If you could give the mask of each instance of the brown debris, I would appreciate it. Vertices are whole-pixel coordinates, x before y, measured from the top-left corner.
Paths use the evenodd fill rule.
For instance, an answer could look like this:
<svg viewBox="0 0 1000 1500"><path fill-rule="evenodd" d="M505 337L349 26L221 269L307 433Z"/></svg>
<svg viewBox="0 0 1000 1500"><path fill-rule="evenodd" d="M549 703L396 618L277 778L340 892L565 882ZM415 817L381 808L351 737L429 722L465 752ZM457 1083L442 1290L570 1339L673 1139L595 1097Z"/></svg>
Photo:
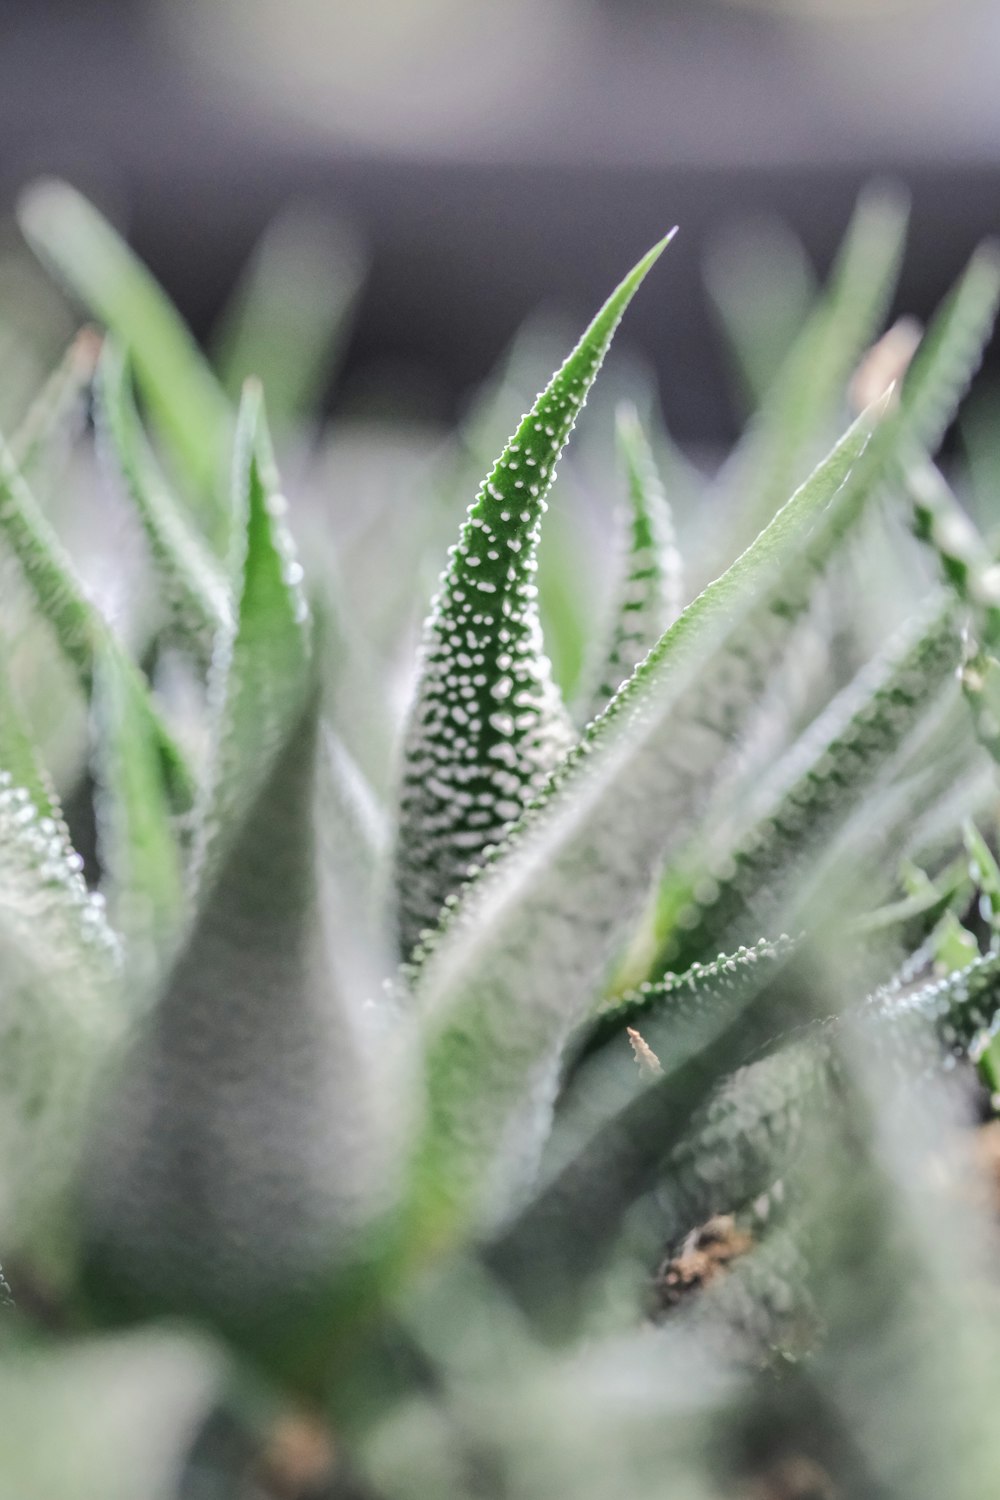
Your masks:
<svg viewBox="0 0 1000 1500"><path fill-rule="evenodd" d="M756 1479L741 1496L741 1500L838 1500L838 1492L828 1474L810 1459L800 1455L782 1458Z"/></svg>
<svg viewBox="0 0 1000 1500"><path fill-rule="evenodd" d="M334 1469L334 1447L329 1433L320 1422L301 1415L287 1415L276 1425L260 1462L259 1477L265 1488L265 1492L279 1500L308 1500L324 1491Z"/></svg>
<svg viewBox="0 0 1000 1500"><path fill-rule="evenodd" d="M680 1303L724 1274L731 1263L749 1252L754 1243L753 1235L738 1227L733 1215L717 1215L687 1237L679 1252L661 1267L656 1279L656 1291L660 1309L664 1311Z"/></svg>
<svg viewBox="0 0 1000 1500"><path fill-rule="evenodd" d="M659 1059L637 1030L631 1027L627 1027L626 1032L636 1060L642 1073L646 1076L657 1076L662 1074L662 1069Z"/></svg>
<svg viewBox="0 0 1000 1500"><path fill-rule="evenodd" d="M922 336L922 328L914 318L904 317L898 320L863 356L851 380L848 393L851 407L859 413L875 403L894 385L897 389L907 370Z"/></svg>

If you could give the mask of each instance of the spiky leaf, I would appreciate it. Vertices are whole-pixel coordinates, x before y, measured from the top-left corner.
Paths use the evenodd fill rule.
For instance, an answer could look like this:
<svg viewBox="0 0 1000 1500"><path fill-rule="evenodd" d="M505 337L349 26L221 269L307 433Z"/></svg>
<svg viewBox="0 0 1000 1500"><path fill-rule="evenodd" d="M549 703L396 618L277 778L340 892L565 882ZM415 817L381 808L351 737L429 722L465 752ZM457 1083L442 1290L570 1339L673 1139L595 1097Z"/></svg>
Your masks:
<svg viewBox="0 0 1000 1500"><path fill-rule="evenodd" d="M847 380L861 352L877 332L893 290L901 258L906 222L905 204L883 192L862 195L829 283L790 351L770 393L720 477L721 499L739 502L737 533L744 545L771 516L811 466L817 441L822 444L842 412Z"/></svg>
<svg viewBox="0 0 1000 1500"><path fill-rule="evenodd" d="M700 872L692 899L680 915L664 947L661 963L683 968L769 924L804 873L804 869L852 813L955 671L961 647L949 600L934 606L930 623L908 628L905 638L864 669L796 743L753 796L739 832L726 845L711 866Z"/></svg>
<svg viewBox="0 0 1000 1500"><path fill-rule="evenodd" d="M198 661L208 663L216 635L230 623L231 609L224 573L192 522L175 499L142 430L130 388L128 363L122 348L110 337L105 343L98 370L97 386L99 433L110 448L147 537L152 558L160 578L168 611L179 639L195 651Z"/></svg>
<svg viewBox="0 0 1000 1500"><path fill-rule="evenodd" d="M531 1159L554 1087L556 1063L566 1034L586 1015L611 953L640 904L657 861L693 813L693 790L704 778L704 728L684 714L685 701L742 629L746 613L808 539L817 516L832 504L864 450L869 430L867 421L856 425L741 559L689 607L613 701L499 858L472 886L417 976L417 992L426 1020L431 1112L420 1161L423 1212L464 1215L502 1201L502 1188L483 1176L487 1164L510 1174L512 1160Z"/></svg>
<svg viewBox="0 0 1000 1500"><path fill-rule="evenodd" d="M15 786L6 772L0 772L0 1151L0 1233L6 1246L25 1243L60 1205L78 1156L94 1099L94 1088L114 1059L126 1025L128 1002L118 983L119 950L98 897L89 894L80 872L81 862L69 846L63 826L52 818L40 815L25 788Z"/></svg>
<svg viewBox="0 0 1000 1500"><path fill-rule="evenodd" d="M410 955L424 929L433 926L447 897L460 886L479 855L515 820L574 738L543 650L534 577L540 525L557 462L626 307L666 245L665 239L643 258L607 301L576 347L522 421L472 504L425 628L420 674L405 740L396 875L401 953Z"/></svg>
<svg viewBox="0 0 1000 1500"><path fill-rule="evenodd" d="M219 547L227 545L228 519L216 486L232 419L229 405L187 328L154 278L100 213L68 184L53 179L38 182L23 195L18 209L21 225L30 243L98 320L113 331L130 352L144 392L180 472L200 500L205 529Z"/></svg>
<svg viewBox="0 0 1000 1500"><path fill-rule="evenodd" d="M84 690L89 693L93 677L95 657L99 650L117 656L122 672L133 674L135 695L142 700L176 810L189 808L194 796L193 776L180 749L174 741L135 667L129 662L104 617L89 598L70 561L21 474L4 440L0 437L0 527L23 572L41 614L49 623L62 651L75 670Z"/></svg>
<svg viewBox="0 0 1000 1500"><path fill-rule="evenodd" d="M112 922L126 940L130 970L137 985L154 977L178 933L184 909L181 854L172 821L169 799L144 697L136 673L124 668L121 656L105 647L99 650L95 666L92 720L94 728L98 849Z"/></svg>
<svg viewBox="0 0 1000 1500"><path fill-rule="evenodd" d="M394 1112L372 1086L372 1058L362 1031L364 1017L336 993L321 922L314 801L318 723L308 613L273 492L258 391L245 396L236 453L236 495L244 515L235 634L219 666L214 767L199 850L194 918L150 1025L139 1040L94 1151L88 1182L90 1281L103 1302L196 1311L221 1323L272 1362L283 1358L286 1319L301 1317L303 1297L318 1297L333 1266L357 1251L357 1238L389 1190L385 1159L378 1154Z"/></svg>
<svg viewBox="0 0 1000 1500"><path fill-rule="evenodd" d="M587 716L588 720L601 711L630 673L682 611L682 564L675 540L671 512L653 454L634 408L622 407L617 416L618 446L626 476L630 514L627 556L623 574L613 606L611 631L596 675L597 685Z"/></svg>

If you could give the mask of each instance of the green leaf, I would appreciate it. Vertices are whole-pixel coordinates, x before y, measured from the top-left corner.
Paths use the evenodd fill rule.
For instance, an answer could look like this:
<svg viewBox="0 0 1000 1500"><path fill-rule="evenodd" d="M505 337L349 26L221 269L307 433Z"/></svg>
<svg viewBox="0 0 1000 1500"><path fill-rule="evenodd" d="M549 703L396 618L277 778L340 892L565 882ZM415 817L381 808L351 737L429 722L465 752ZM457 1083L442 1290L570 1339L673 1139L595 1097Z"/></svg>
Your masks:
<svg viewBox="0 0 1000 1500"><path fill-rule="evenodd" d="M6 1414L0 1460L0 1481L7 1494L26 1500L171 1500L175 1498L194 1438L226 1392L230 1376L221 1352L188 1333L147 1330L105 1339L94 1338L5 1351L0 1367L0 1404ZM46 1442L41 1435L57 1428L65 1442Z"/></svg>
<svg viewBox="0 0 1000 1500"><path fill-rule="evenodd" d="M936 452L980 364L984 347L992 332L1000 299L1000 249L988 241L976 251L964 273L937 313L918 348L904 380L901 395L903 413L901 454L906 457L915 449Z"/></svg>
<svg viewBox="0 0 1000 1500"><path fill-rule="evenodd" d="M162 585L168 610L178 638L191 649L202 664L209 663L217 633L230 623L231 607L224 573L201 536L173 496L144 435L132 397L127 360L121 347L110 337L106 341L98 369L97 393L99 433L112 452L145 532Z"/></svg>
<svg viewBox="0 0 1000 1500"><path fill-rule="evenodd" d="M963 827L963 841L969 860L969 874L980 895L980 912L995 934L1000 926L1000 867L985 840L972 820L968 818Z"/></svg>
<svg viewBox="0 0 1000 1500"><path fill-rule="evenodd" d="M602 715L510 839L505 855L487 866L427 954L414 982L425 1023L430 1114L419 1154L420 1214L434 1220L466 1219L504 1201L504 1174L520 1177L523 1160L512 1170L510 1161L535 1153L540 1125L551 1103L559 1055L567 1035L586 1015L611 957L644 897L654 868L694 813L694 790L705 778L705 730L685 714L686 701L699 693L701 679L744 629L745 617L808 540L816 520L836 501L868 440L869 420L855 425L744 556L684 612Z"/></svg>
<svg viewBox="0 0 1000 1500"><path fill-rule="evenodd" d="M634 408L622 407L617 415L617 433L620 456L626 475L631 518L627 560L612 611L612 629L596 674L597 688L587 715L588 721L603 709L625 679L682 612L682 563L676 546L671 513L653 455Z"/></svg>
<svg viewBox="0 0 1000 1500"><path fill-rule="evenodd" d="M22 195L18 215L25 235L42 260L52 268L95 317L128 348L149 407L180 474L196 495L205 531L216 546L226 547L231 523L217 490L221 462L232 427L231 411L219 384L163 290L102 215L68 184L50 178L36 183Z"/></svg>
<svg viewBox="0 0 1000 1500"><path fill-rule="evenodd" d="M81 424L84 416L84 398L93 375L100 347L100 336L92 328L84 328L74 338L61 361L39 391L11 439L11 449L15 462L23 474L33 467L61 429L72 424L74 414L78 414Z"/></svg>
<svg viewBox="0 0 1000 1500"><path fill-rule="evenodd" d="M750 407L763 403L802 328L807 324L817 297L816 277L801 241L781 221L741 224L707 252L705 270L706 291L718 317L744 398Z"/></svg>
<svg viewBox="0 0 1000 1500"><path fill-rule="evenodd" d="M541 1171L542 1180L549 1180L558 1168L586 1149L587 1142L641 1091L645 1083L626 1044L627 1028L636 1028L657 1058L660 1076L667 1078L737 1021L759 994L773 984L789 962L797 944L784 935L775 941L764 940L704 964L695 964L683 974L668 974L655 983L647 983L601 1006L595 1017L581 1028L578 1051L560 1095L553 1136L546 1148Z"/></svg>
<svg viewBox="0 0 1000 1500"><path fill-rule="evenodd" d="M272 771L274 760L285 749L291 725L299 719L314 690L309 606L302 588L303 571L285 522L287 502L281 492L265 423L262 394L258 383L248 381L238 418L235 440L232 509L239 522L238 545L233 564L238 602L237 621L218 646L209 691L218 708L213 737L213 762L200 823L196 863L198 878L206 888L226 851L225 844L238 831Z"/></svg>
<svg viewBox="0 0 1000 1500"><path fill-rule="evenodd" d="M7 642L0 637L0 770L8 774L13 784L26 790L40 815L61 822L61 813L56 794L24 719L22 708L7 669Z"/></svg>
<svg viewBox="0 0 1000 1500"><path fill-rule="evenodd" d="M194 795L193 775L162 719L136 668L128 661L102 614L91 602L70 561L14 461L7 444L0 437L0 530L18 561L39 610L50 625L62 651L75 670L84 691L89 694L98 649L120 656L122 672L131 672L136 678L136 691L142 698L175 809L182 812L191 806Z"/></svg>
<svg viewBox="0 0 1000 1500"><path fill-rule="evenodd" d="M400 950L407 957L481 854L516 819L574 737L542 647L534 576L540 526L556 465L626 307L669 240L669 236L645 256L607 301L568 358L521 422L470 509L425 628L420 676L405 738L396 873Z"/></svg>
<svg viewBox="0 0 1000 1500"><path fill-rule="evenodd" d="M39 813L26 789L15 785L6 771L0 773L0 1238L8 1249L42 1238L44 1244L66 1205L66 1194L94 1104L95 1090L119 1052L129 1004L118 983L119 949L99 898L89 893L80 872L83 861L71 850L62 823Z"/></svg>
<svg viewBox="0 0 1000 1500"><path fill-rule="evenodd" d="M308 612L275 491L258 389L249 388L239 416L234 499L244 516L236 627L215 682L214 770L203 813L192 920L151 1021L136 1045L91 1155L87 1179L88 1281L98 1305L118 1311L156 1308L208 1317L270 1364L295 1370L306 1340L318 1339L329 1353L330 1332L314 1311L336 1269L359 1252L360 1239L393 1190L388 1154L400 1089L374 1083L378 1058L356 998L338 993L322 918L316 810L318 697Z"/></svg>
<svg viewBox="0 0 1000 1500"><path fill-rule="evenodd" d="M102 884L112 922L125 939L128 966L137 985L155 978L179 931L184 907L182 862L171 818L171 807L140 681L119 653L100 648L95 665L92 711L96 772L95 805Z"/></svg>
<svg viewBox="0 0 1000 1500"><path fill-rule="evenodd" d="M844 409L847 381L863 349L876 336L890 300L901 260L907 218L905 203L893 195L880 191L862 195L828 285L791 349L770 393L722 472L714 503L726 505L728 511L738 505L737 536L743 545L766 523L806 473Z"/></svg>
<svg viewBox="0 0 1000 1500"><path fill-rule="evenodd" d="M802 881L805 867L834 838L955 672L961 647L950 600L944 600L926 614L842 691L749 796L749 804L732 836L694 880L693 898L673 919L673 930L666 934L659 965L682 968L773 924L787 920L781 909Z"/></svg>
<svg viewBox="0 0 1000 1500"><path fill-rule="evenodd" d="M296 427L313 414L326 378L343 343L364 276L362 253L344 224L294 209L273 221L264 234L243 277L223 315L216 362L224 388L235 403L247 378L256 376L267 393L269 421L276 433L294 435Z"/></svg>
<svg viewBox="0 0 1000 1500"><path fill-rule="evenodd" d="M764 939L705 963L696 962L682 973L668 973L656 981L648 981L634 989L603 1002L586 1029L586 1053L601 1050L623 1035L625 1027L637 1026L655 1051L665 1050L672 1064L705 1043L713 1032L736 1017L749 1000L783 967L796 947L794 941L784 934L774 940Z"/></svg>

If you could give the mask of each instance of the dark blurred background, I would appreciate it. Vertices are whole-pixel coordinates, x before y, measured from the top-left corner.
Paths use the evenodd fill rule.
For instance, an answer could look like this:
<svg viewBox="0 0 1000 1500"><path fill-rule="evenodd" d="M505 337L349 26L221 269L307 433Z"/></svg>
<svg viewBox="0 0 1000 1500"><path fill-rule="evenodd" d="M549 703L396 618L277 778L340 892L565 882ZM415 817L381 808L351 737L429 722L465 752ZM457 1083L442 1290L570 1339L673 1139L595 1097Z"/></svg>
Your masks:
<svg viewBox="0 0 1000 1500"><path fill-rule="evenodd" d="M993 0L421 0L6 0L0 6L0 208L7 213L21 184L41 172L59 172L92 196L123 226L201 334L207 331L262 228L289 201L315 202L346 217L363 236L371 268L340 381L348 391L373 370L404 364L443 414L488 371L526 314L550 304L581 321L643 249L675 221L683 232L629 331L658 367L667 417L680 440L715 443L733 422L702 279L705 254L723 229L751 216L780 215L793 226L821 271L828 264L860 184L874 175L902 179L914 196L913 232L899 301L920 315L940 296L977 240L1000 225L1000 4Z"/></svg>

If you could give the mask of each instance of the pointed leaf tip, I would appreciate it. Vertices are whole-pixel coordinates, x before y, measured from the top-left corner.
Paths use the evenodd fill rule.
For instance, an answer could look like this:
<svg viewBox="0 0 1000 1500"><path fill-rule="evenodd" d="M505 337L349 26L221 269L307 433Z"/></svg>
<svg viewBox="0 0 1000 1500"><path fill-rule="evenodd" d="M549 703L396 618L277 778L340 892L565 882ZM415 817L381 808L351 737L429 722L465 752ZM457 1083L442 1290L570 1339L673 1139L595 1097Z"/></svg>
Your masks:
<svg viewBox="0 0 1000 1500"><path fill-rule="evenodd" d="M520 815L575 738L544 650L534 577L540 529L557 464L630 300L668 241L669 235L640 261L612 293L518 427L480 487L455 546L425 627L420 675L405 740L395 879L400 950L405 958L414 954L424 932L433 928L447 899L461 886L486 848L497 842Z"/></svg>

